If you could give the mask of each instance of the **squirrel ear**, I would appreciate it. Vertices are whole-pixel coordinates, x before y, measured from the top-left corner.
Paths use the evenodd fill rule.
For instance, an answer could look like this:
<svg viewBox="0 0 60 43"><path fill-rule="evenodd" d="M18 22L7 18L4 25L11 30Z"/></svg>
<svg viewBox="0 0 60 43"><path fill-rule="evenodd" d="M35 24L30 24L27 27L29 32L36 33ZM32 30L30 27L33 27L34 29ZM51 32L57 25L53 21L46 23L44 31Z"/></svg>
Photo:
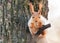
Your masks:
<svg viewBox="0 0 60 43"><path fill-rule="evenodd" d="M42 9L43 5L41 1L39 4L39 8L38 13L41 14L42 13Z"/></svg>
<svg viewBox="0 0 60 43"><path fill-rule="evenodd" d="M38 11L38 14L41 15L41 11Z"/></svg>
<svg viewBox="0 0 60 43"><path fill-rule="evenodd" d="M34 8L31 2L29 3L30 11L33 15L34 11Z"/></svg>

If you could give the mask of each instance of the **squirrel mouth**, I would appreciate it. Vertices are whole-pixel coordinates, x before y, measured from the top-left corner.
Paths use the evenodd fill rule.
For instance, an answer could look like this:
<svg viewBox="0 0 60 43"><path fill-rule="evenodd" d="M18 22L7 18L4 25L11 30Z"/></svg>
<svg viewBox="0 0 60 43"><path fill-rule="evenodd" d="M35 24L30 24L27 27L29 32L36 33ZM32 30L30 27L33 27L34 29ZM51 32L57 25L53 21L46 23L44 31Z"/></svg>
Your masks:
<svg viewBox="0 0 60 43"><path fill-rule="evenodd" d="M39 28L40 27L39 24L35 24L35 28Z"/></svg>
<svg viewBox="0 0 60 43"><path fill-rule="evenodd" d="M43 26L42 25L41 23L39 24L40 23L35 23L35 28L39 28Z"/></svg>

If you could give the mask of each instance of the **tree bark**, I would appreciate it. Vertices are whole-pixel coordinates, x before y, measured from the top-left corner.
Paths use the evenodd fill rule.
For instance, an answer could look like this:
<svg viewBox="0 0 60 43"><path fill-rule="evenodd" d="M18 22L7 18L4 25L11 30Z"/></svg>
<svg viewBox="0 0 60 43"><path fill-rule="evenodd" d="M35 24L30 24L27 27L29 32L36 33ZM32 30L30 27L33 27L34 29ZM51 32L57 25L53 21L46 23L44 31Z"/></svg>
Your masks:
<svg viewBox="0 0 60 43"><path fill-rule="evenodd" d="M30 14L28 3L31 2L30 0L0 0L0 42L5 43L35 43L34 39L32 39L31 34L26 32L27 26L28 21L31 15L31 12ZM48 10L48 0L32 0L33 5L36 7L34 7L36 12L38 9L38 5L39 1L42 1L44 5L42 11L42 15L47 18L49 8Z"/></svg>

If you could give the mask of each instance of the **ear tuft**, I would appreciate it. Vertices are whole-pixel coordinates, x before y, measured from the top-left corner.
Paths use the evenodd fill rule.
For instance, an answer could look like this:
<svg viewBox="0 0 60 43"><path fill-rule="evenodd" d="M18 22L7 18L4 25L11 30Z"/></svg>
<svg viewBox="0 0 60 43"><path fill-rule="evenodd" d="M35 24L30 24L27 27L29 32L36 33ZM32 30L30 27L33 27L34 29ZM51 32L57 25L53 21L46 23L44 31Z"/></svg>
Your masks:
<svg viewBox="0 0 60 43"><path fill-rule="evenodd" d="M29 3L30 10L31 14L34 14L34 8L32 4L33 3Z"/></svg>
<svg viewBox="0 0 60 43"><path fill-rule="evenodd" d="M41 14L42 13L42 9L43 5L41 1L39 4L39 8L38 13Z"/></svg>

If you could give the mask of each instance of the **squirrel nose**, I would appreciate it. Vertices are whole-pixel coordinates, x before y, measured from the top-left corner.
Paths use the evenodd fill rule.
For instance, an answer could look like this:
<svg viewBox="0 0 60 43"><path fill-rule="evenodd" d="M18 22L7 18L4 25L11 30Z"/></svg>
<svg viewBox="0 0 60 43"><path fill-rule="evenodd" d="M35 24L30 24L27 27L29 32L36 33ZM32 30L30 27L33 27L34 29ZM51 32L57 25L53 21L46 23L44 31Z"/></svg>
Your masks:
<svg viewBox="0 0 60 43"><path fill-rule="evenodd" d="M37 22L36 20L35 22Z"/></svg>

